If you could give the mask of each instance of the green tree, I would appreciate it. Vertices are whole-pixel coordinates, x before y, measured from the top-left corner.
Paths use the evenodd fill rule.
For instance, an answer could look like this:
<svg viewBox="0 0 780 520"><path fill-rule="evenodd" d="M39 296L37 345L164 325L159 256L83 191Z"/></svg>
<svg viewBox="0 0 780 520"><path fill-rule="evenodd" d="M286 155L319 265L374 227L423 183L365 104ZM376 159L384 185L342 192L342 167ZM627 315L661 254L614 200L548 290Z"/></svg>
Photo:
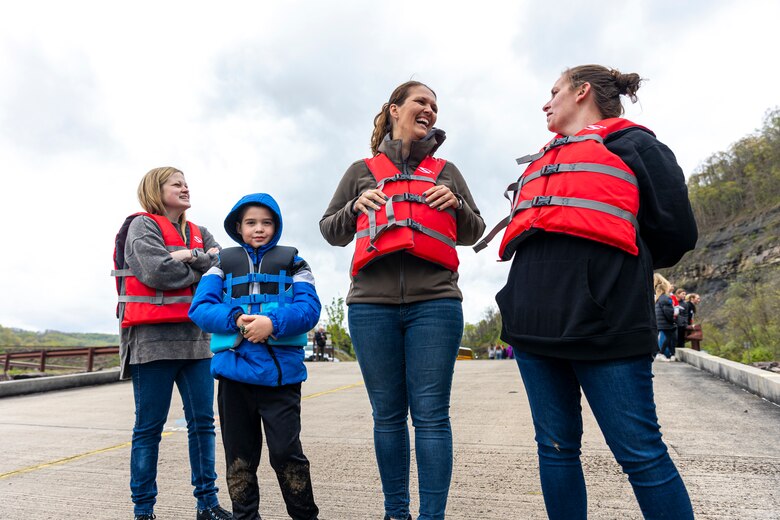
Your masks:
<svg viewBox="0 0 780 520"><path fill-rule="evenodd" d="M345 311L344 298L340 297L334 297L329 305L325 307L327 316L326 327L325 327L332 344L335 348L347 353L352 357L354 356L351 339L344 326Z"/></svg>
<svg viewBox="0 0 780 520"><path fill-rule="evenodd" d="M488 347L492 344L503 344L500 339L500 334L502 325L501 316L496 307L489 307L484 311L483 318L476 324L465 324L463 338L461 342L463 346L469 347L482 357L485 357Z"/></svg>

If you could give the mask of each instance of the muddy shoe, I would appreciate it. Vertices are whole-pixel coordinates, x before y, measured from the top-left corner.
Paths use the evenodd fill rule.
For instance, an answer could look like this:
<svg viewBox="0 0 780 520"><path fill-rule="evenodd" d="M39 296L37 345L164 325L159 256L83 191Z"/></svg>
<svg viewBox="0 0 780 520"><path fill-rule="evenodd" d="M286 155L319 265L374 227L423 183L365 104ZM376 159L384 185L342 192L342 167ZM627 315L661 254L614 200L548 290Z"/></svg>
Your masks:
<svg viewBox="0 0 780 520"><path fill-rule="evenodd" d="M196 520L230 520L233 518L233 514L219 506L215 506L215 507L204 510L198 510L197 513Z"/></svg>

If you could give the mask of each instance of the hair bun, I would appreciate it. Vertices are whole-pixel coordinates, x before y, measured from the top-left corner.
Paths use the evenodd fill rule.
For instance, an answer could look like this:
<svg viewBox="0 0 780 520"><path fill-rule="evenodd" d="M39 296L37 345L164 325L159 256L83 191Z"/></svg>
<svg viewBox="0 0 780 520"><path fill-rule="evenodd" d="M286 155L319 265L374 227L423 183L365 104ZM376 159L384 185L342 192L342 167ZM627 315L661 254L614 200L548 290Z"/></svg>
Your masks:
<svg viewBox="0 0 780 520"><path fill-rule="evenodd" d="M618 69L611 69L610 72L614 79L620 95L626 95L634 104L637 100L636 93L641 85L642 79L638 74L634 73L623 74Z"/></svg>

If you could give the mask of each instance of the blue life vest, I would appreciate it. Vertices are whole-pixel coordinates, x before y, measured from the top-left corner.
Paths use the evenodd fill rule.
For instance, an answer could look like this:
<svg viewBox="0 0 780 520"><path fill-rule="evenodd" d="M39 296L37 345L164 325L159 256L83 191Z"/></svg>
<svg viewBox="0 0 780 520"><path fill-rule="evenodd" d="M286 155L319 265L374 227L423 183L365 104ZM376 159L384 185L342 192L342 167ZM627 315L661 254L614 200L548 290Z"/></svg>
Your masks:
<svg viewBox="0 0 780 520"><path fill-rule="evenodd" d="M307 343L307 333L275 338L270 336L265 343L254 344L250 342L237 333L224 334L214 333L211 338L211 349L216 355L211 362L213 375L249 383L270 386L277 386L305 380L307 371L303 365L303 348ZM225 277L223 283L223 302L235 305L240 305L246 314L264 314L271 309L293 303L293 279L291 275L297 250L287 246L275 246L264 254L256 267L243 247L225 248L220 253L220 264Z"/></svg>

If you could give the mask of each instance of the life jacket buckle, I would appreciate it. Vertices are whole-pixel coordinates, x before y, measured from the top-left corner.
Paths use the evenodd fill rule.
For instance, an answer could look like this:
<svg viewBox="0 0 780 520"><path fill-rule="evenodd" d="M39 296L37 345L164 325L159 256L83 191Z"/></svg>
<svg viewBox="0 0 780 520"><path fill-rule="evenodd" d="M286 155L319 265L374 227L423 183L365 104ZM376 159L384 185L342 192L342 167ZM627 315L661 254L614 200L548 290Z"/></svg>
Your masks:
<svg viewBox="0 0 780 520"><path fill-rule="evenodd" d="M408 201L420 203L425 203L425 197L421 195L417 194L409 193L404 193L403 195L403 199L404 201Z"/></svg>
<svg viewBox="0 0 780 520"><path fill-rule="evenodd" d="M535 196L532 201L532 207L549 206L552 202L552 196Z"/></svg>
<svg viewBox="0 0 780 520"><path fill-rule="evenodd" d="M410 220L408 224L408 227L414 230L418 231L422 231L422 225L418 222L411 220Z"/></svg>
<svg viewBox="0 0 780 520"><path fill-rule="evenodd" d="M558 173L560 168L560 164L548 164L550 165L546 165L541 169L540 174L543 175L549 175L554 173Z"/></svg>
<svg viewBox="0 0 780 520"><path fill-rule="evenodd" d="M570 139L570 136L566 136L554 140L550 143L549 148L553 148L555 147L564 145L569 143Z"/></svg>

